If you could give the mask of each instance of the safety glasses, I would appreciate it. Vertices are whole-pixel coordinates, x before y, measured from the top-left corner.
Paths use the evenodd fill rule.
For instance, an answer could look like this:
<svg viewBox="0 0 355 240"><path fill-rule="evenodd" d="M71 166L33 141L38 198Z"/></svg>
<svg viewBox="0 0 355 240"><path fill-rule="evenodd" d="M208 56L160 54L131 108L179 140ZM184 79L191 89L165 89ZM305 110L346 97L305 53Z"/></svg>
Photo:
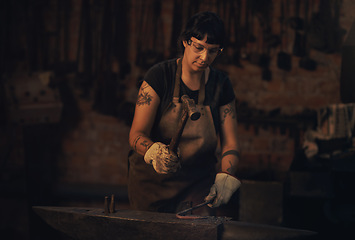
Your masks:
<svg viewBox="0 0 355 240"><path fill-rule="evenodd" d="M214 56L216 56L222 53L223 49L224 48L211 48L209 49L204 46L203 45L193 41L191 39L187 41L187 44L191 47L194 52L198 54L202 54L207 51L209 55Z"/></svg>

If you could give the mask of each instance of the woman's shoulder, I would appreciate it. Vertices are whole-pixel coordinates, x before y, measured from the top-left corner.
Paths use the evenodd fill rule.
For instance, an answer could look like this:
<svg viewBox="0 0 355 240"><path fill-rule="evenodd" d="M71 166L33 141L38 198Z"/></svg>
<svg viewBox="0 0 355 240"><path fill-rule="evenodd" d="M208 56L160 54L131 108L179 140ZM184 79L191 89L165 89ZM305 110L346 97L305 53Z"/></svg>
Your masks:
<svg viewBox="0 0 355 240"><path fill-rule="evenodd" d="M162 71L162 72L166 71L170 69L171 70L176 69L176 57L175 59L171 59L162 61L155 64L148 70L148 74L150 72Z"/></svg>
<svg viewBox="0 0 355 240"><path fill-rule="evenodd" d="M171 60L166 60L155 64L148 70L144 78L145 81L155 90L158 95L162 98L164 94L171 86L173 77L174 77L176 70L176 59L169 59Z"/></svg>
<svg viewBox="0 0 355 240"><path fill-rule="evenodd" d="M218 80L227 80L229 79L228 74L228 73L222 70L216 68L212 66L210 68L210 72L211 76L212 76Z"/></svg>
<svg viewBox="0 0 355 240"><path fill-rule="evenodd" d="M207 94L211 97L211 101L213 99L217 105L217 106L221 106L226 104L233 100L235 96L232 84L228 76L228 73L224 71L211 67L210 70L210 75L209 80L206 86Z"/></svg>
<svg viewBox="0 0 355 240"><path fill-rule="evenodd" d="M227 72L221 70L214 67L210 67L210 74L209 79L207 85L210 85L211 87L216 88L218 84L219 85L223 86L226 85L231 85L230 80Z"/></svg>
<svg viewBox="0 0 355 240"><path fill-rule="evenodd" d="M176 59L169 59L171 60L166 60L155 64L149 69L148 70L145 74L144 80L147 81L151 81L151 80L155 81L158 79L162 80L170 75L175 71L176 67Z"/></svg>

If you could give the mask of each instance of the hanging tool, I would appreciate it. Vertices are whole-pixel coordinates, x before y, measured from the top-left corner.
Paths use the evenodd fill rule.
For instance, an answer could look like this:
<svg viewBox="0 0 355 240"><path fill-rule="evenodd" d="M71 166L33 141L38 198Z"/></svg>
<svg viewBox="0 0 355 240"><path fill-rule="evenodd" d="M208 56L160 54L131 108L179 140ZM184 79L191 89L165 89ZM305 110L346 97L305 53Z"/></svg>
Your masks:
<svg viewBox="0 0 355 240"><path fill-rule="evenodd" d="M181 98L183 109L181 120L179 123L178 128L175 135L171 140L170 144L169 145L169 150L174 151L172 152L177 153L177 150L180 139L184 128L188 119L190 119L193 121L195 121L199 119L201 115L200 111L197 109L194 100L189 98L187 95L183 95Z"/></svg>
<svg viewBox="0 0 355 240"><path fill-rule="evenodd" d="M291 56L284 48L284 44L288 42L288 30L287 25L288 27L287 21L285 21L285 11L288 18L288 4L290 3L286 2L287 5L285 10L284 5L284 0L282 0L280 4L280 16L281 14L280 23L280 34L281 38L280 51L277 56L277 64L278 68L279 68L286 71L290 71L292 66L292 61Z"/></svg>
<svg viewBox="0 0 355 240"><path fill-rule="evenodd" d="M317 62L314 60L310 58L310 47L308 41L308 37L309 27L308 23L309 15L309 4L310 4L314 3L311 1L310 3L308 2L304 4L305 25L304 36L305 41L304 44L304 54L299 61L299 67L300 67L307 70L312 71L316 70L317 66Z"/></svg>
<svg viewBox="0 0 355 240"><path fill-rule="evenodd" d="M306 38L304 32L305 26L304 19L300 18L300 12L301 0L296 0L295 5L295 13L296 17L290 18L290 27L295 30L295 34L294 43L292 51L294 56L300 57L304 57L306 54L306 50L305 46L306 42Z"/></svg>
<svg viewBox="0 0 355 240"><path fill-rule="evenodd" d="M199 219L208 218L208 216L202 216L192 215L188 215L186 216L185 214L192 211L193 210L200 208L207 205L207 204L212 203L213 199L210 200L206 201L202 203L192 207L184 210L177 213L176 212L176 217L180 219Z"/></svg>

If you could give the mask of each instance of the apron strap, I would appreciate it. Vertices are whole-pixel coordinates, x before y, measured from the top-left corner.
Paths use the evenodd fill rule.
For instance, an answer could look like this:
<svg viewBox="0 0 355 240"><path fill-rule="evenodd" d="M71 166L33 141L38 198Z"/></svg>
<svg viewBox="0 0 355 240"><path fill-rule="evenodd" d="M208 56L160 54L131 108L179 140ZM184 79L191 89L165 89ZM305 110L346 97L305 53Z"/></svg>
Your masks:
<svg viewBox="0 0 355 240"><path fill-rule="evenodd" d="M176 74L175 79L175 85L174 90L173 101L174 103L178 103L179 99L180 89L180 82L182 71L182 58L178 59Z"/></svg>
<svg viewBox="0 0 355 240"><path fill-rule="evenodd" d="M180 82L182 71L182 59L184 58L179 58L181 59L178 59L176 74L175 79L175 85L174 89L173 102L175 103L179 102L180 96ZM205 72L204 70L200 80L200 86L198 100L198 104L202 106L205 99Z"/></svg>
<svg viewBox="0 0 355 240"><path fill-rule="evenodd" d="M200 80L200 86L198 99L198 103L199 105L203 105L203 104L205 97L205 72L204 70Z"/></svg>

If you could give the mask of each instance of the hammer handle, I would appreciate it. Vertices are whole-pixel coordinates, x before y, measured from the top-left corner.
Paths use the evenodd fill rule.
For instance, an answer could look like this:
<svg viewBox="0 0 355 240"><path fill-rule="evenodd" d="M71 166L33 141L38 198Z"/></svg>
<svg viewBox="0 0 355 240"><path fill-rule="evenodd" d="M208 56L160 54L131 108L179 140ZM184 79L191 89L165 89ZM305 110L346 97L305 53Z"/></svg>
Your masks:
<svg viewBox="0 0 355 240"><path fill-rule="evenodd" d="M188 113L187 111L183 111L183 114L178 126L178 130L171 140L170 144L169 145L169 150L174 151L172 152L177 153L177 150L180 139L184 128L188 119Z"/></svg>

